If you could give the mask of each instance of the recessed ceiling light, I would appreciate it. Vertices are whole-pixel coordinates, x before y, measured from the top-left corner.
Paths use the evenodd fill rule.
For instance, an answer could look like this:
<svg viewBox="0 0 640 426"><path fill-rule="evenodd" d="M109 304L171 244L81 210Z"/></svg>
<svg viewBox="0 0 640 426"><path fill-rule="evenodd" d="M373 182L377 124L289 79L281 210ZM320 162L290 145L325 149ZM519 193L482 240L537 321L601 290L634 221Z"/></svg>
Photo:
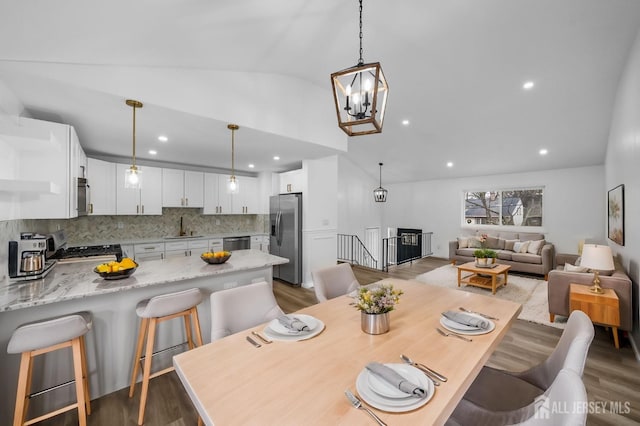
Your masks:
<svg viewBox="0 0 640 426"><path fill-rule="evenodd" d="M250 168L254 168L256 166L253 164L248 164L249 169Z"/></svg>
<svg viewBox="0 0 640 426"><path fill-rule="evenodd" d="M150 150L147 152L151 155L156 155L157 153L157 151L155 150Z"/></svg>
<svg viewBox="0 0 640 426"><path fill-rule="evenodd" d="M161 136L158 136L158 140L161 142L166 142L168 141L168 137L163 135L159 135Z"/></svg>
<svg viewBox="0 0 640 426"><path fill-rule="evenodd" d="M453 167L453 162L447 162L446 166L450 168Z"/></svg>
<svg viewBox="0 0 640 426"><path fill-rule="evenodd" d="M273 160L280 160L280 157L279 156L275 156L274 155Z"/></svg>
<svg viewBox="0 0 640 426"><path fill-rule="evenodd" d="M402 124L405 125L405 126L410 124L409 120L408 119L404 119L403 121L402 119Z"/></svg>
<svg viewBox="0 0 640 426"><path fill-rule="evenodd" d="M531 90L534 86L534 82L532 81L528 81L524 83L522 87L526 90Z"/></svg>
<svg viewBox="0 0 640 426"><path fill-rule="evenodd" d="M548 150L546 149L540 149L539 152L540 155L546 155L548 154Z"/></svg>

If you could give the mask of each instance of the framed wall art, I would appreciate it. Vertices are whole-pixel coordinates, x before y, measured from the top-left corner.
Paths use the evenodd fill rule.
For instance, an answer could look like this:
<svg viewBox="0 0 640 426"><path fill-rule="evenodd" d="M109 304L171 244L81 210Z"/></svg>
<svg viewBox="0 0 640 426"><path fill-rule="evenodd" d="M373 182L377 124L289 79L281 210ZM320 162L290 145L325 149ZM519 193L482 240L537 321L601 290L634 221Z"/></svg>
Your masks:
<svg viewBox="0 0 640 426"><path fill-rule="evenodd" d="M608 238L619 245L624 246L624 185L622 184L608 191Z"/></svg>

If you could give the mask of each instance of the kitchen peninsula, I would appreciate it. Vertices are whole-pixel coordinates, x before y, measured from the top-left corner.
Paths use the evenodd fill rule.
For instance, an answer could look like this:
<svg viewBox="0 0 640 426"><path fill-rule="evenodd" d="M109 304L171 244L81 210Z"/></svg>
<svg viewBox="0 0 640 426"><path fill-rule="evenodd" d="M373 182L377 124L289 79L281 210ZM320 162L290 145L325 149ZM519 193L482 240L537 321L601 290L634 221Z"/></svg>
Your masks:
<svg viewBox="0 0 640 426"><path fill-rule="evenodd" d="M86 336L88 366L90 373L91 398L96 398L128 386L129 382L138 324L135 308L138 302L149 297L195 287L199 288L207 295L215 291L262 281L272 282L272 266L287 263L288 259L272 255L256 250L239 250L233 252L231 258L224 264L206 264L198 256L180 257L140 262L139 267L131 277L120 280L105 280L92 271L97 263L89 261L57 265L44 279L28 282L4 283L0 289L0 345L5 348L15 328L26 323L80 311L90 311L93 317L93 328ZM0 350L0 381L5 384L0 389L0 424L9 424L12 416L20 357ZM33 389L37 390L65 382L72 377L69 356L54 353L46 356L47 368L39 371L43 359L36 359ZM179 345L186 340L183 325L177 320L159 325L156 350ZM73 387L69 387L32 400L30 404L35 406L55 404L74 398ZM210 342L210 311L209 296L205 298L198 308L204 342ZM184 349L180 347L158 358L158 365L171 364L171 355Z"/></svg>

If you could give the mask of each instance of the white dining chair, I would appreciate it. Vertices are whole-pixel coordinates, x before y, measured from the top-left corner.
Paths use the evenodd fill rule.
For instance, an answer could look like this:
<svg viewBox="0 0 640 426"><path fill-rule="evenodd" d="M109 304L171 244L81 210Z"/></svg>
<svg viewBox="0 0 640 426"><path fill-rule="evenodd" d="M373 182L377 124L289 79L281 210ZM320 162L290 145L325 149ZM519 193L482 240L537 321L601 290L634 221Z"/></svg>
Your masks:
<svg viewBox="0 0 640 426"><path fill-rule="evenodd" d="M573 311L569 318L565 329L555 349L545 361L523 372L510 372L485 366L466 392L464 399L484 408L495 411L504 411L517 409L526 406L537 397L544 393L555 379L559 371L563 369L569 369L582 376L588 351L594 336L594 327L588 316L583 311Z"/></svg>
<svg viewBox="0 0 640 426"><path fill-rule="evenodd" d="M570 369L562 369L557 375L555 379L546 392L527 405L519 409L508 411L494 411L478 406L467 400L462 400L446 423L447 426L484 426L516 425L529 426L556 425L566 425L577 426L586 424L588 400L586 390L581 377L574 371Z"/></svg>
<svg viewBox="0 0 640 426"><path fill-rule="evenodd" d="M349 263L341 263L336 265L312 271L312 275L315 294L317 299L320 303L339 296L347 294L354 290L358 289L360 285L353 272Z"/></svg>
<svg viewBox="0 0 640 426"><path fill-rule="evenodd" d="M256 283L237 287L225 290L213 292L210 297L211 307L211 341L214 341L273 319L285 314L278 305L273 292L271 284L264 281Z"/></svg>

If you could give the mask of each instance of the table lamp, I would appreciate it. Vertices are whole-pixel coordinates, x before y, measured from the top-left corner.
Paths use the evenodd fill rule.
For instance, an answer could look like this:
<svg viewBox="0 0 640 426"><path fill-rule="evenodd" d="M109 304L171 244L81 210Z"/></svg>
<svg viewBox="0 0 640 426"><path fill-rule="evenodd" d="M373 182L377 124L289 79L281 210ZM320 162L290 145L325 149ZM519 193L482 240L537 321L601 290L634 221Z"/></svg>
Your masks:
<svg viewBox="0 0 640 426"><path fill-rule="evenodd" d="M593 244L584 244L582 254L582 259L579 265L591 269L594 273L593 285L590 289L591 292L599 294L604 293L600 286L599 271L609 271L615 269L613 259L612 252L609 246Z"/></svg>

